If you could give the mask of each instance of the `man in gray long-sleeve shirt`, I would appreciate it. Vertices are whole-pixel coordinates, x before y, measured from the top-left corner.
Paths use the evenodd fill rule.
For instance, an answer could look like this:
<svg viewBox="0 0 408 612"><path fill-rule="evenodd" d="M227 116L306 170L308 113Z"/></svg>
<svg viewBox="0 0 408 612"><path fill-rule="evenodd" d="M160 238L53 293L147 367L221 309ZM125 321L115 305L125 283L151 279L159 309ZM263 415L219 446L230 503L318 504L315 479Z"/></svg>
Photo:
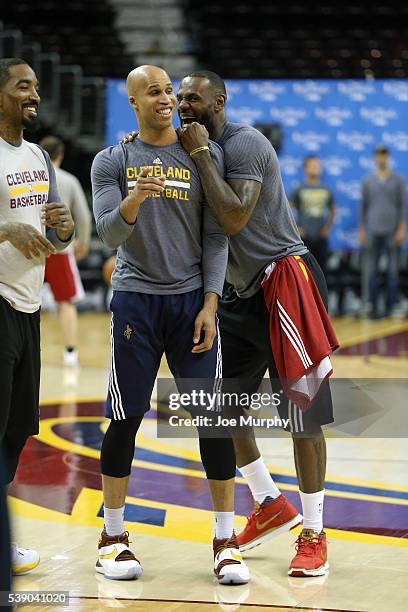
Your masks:
<svg viewBox="0 0 408 612"><path fill-rule="evenodd" d="M135 436L145 412L149 410L151 394L163 352L174 377L183 385L182 379L200 379L203 385L210 383L212 390L217 389L221 375L221 358L220 341L216 331L215 315L225 276L228 252L227 238L204 200L204 194L193 158L195 152L187 153L179 143L172 121L176 103L170 78L161 68L142 66L130 73L127 80L128 99L136 113L140 131L133 143L111 147L97 154L92 167L93 207L98 234L106 245L118 250L112 281L111 366L106 414L111 420L101 448L101 466L104 495L104 529L101 535L96 571L112 579L130 579L142 575L141 566L129 548L128 535L124 528L124 505L135 445ZM199 428L201 456L208 480L215 512L214 570L219 581L238 584L248 582L249 575L232 532L225 533L226 515L233 515L234 463L227 469L223 456L233 448L231 439L204 438ZM213 142L208 147L220 172L224 174L222 149Z"/></svg>
<svg viewBox="0 0 408 612"><path fill-rule="evenodd" d="M398 299L398 246L402 244L405 238L406 183L402 177L391 170L389 150L384 145L380 145L374 150L375 172L364 179L362 189L361 219L359 236L361 245L367 247L366 268L363 272L363 284L367 298L371 305L371 318L379 318L380 314L378 309L379 265L381 255L385 254L387 258L386 279L386 303L385 316L390 314Z"/></svg>

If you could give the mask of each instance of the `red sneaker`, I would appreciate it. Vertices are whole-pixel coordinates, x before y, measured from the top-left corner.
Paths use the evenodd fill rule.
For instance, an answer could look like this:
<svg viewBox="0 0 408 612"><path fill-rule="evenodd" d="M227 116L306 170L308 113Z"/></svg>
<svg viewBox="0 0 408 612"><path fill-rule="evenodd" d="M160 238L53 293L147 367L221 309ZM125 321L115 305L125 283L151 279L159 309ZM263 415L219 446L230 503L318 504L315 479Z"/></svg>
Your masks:
<svg viewBox="0 0 408 612"><path fill-rule="evenodd" d="M288 573L290 576L305 577L321 576L326 574L329 568L329 564L327 560L327 547L326 534L322 531L319 535L316 531L308 529L303 529L296 542L296 548L297 552L290 565Z"/></svg>
<svg viewBox="0 0 408 612"><path fill-rule="evenodd" d="M242 532L236 537L241 551L246 551L262 543L279 534L290 530L302 522L302 517L288 499L282 493L275 499L266 498L262 504L256 502L252 514L248 517L246 526Z"/></svg>

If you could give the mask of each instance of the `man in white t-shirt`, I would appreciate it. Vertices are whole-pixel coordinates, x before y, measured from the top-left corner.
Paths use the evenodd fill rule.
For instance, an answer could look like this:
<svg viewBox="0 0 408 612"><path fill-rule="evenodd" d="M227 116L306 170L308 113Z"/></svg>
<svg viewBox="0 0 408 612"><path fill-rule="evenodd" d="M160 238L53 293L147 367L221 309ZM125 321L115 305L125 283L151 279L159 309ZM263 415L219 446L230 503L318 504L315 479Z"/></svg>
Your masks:
<svg viewBox="0 0 408 612"><path fill-rule="evenodd" d="M78 352L77 348L78 332L78 316L75 303L84 298L84 291L77 262L88 254L91 229L91 216L86 197L79 181L75 176L60 167L64 157L64 142L56 136L47 136L41 140L39 144L49 155L55 170L58 190L62 199L69 207L74 220L76 231L76 237L72 244L64 252L49 256L46 261L45 280L49 285L57 303L64 344L63 362L65 366L78 367Z"/></svg>
<svg viewBox="0 0 408 612"><path fill-rule="evenodd" d="M74 226L71 214L67 206L59 202L54 171L48 155L38 146L22 139L24 128L35 128L37 121L37 110L40 99L36 74L24 60L16 58L0 59L0 312L0 448L6 464L6 482L11 483L14 478L20 455L29 436L39 432L40 330L40 294L44 276L45 258L68 245L73 236ZM38 565L40 556L34 550L18 548L15 544L12 549L12 568L14 574L26 573Z"/></svg>

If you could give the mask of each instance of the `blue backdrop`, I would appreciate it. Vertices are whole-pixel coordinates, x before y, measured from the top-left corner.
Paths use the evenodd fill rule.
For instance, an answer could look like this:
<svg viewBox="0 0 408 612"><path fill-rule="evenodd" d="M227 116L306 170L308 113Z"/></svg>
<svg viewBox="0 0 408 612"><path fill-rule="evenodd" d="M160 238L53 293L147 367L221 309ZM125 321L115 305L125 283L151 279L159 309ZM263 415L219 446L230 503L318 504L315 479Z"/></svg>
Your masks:
<svg viewBox="0 0 408 612"><path fill-rule="evenodd" d="M228 99L227 114L230 121L251 123L281 123L284 134L284 141L279 156L285 187L288 195L302 179L302 158L310 154L318 154L322 159L324 171L323 182L333 190L337 208L337 216L330 239L332 248L357 248L357 230L359 211L361 178L373 169L372 151L376 144L383 143L389 146L392 156L393 168L408 180L408 82L400 80L378 80L374 81L352 80L287 81L251 80L227 80ZM107 87L107 146L117 143L123 135L136 127L135 116L128 103L124 82L119 80L109 80Z"/></svg>

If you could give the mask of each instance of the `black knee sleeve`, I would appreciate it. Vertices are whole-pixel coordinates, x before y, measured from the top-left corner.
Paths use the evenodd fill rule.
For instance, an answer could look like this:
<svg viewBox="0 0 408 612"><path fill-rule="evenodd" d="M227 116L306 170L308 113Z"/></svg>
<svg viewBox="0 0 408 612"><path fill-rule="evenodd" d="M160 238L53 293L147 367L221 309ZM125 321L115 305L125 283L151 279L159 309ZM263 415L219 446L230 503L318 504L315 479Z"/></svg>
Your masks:
<svg viewBox="0 0 408 612"><path fill-rule="evenodd" d="M231 437L215 438L206 438L201 436L199 431L199 437L200 451L202 463L206 473L207 479L222 480L227 480L235 477L236 469L236 463L234 445Z"/></svg>
<svg viewBox="0 0 408 612"><path fill-rule="evenodd" d="M11 483L14 479L21 453L25 445L27 440L30 436L30 434L25 434L21 432L12 432L14 433L7 432L4 437L2 443L3 456L6 468L6 473L7 483Z"/></svg>
<svg viewBox="0 0 408 612"><path fill-rule="evenodd" d="M120 478L129 476L135 449L135 437L144 416L133 417L118 421L112 419L103 439L101 450L101 472L103 475Z"/></svg>

